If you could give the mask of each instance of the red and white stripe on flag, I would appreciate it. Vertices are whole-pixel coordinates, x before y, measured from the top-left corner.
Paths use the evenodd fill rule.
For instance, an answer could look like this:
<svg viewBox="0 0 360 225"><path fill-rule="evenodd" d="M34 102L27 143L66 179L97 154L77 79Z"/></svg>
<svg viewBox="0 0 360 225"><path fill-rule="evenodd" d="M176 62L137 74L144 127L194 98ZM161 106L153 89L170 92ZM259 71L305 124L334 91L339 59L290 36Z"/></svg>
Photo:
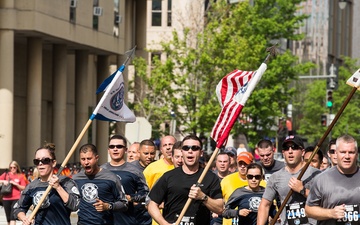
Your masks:
<svg viewBox="0 0 360 225"><path fill-rule="evenodd" d="M223 78L218 84L216 88L216 93L221 106L222 107L233 98L234 95L248 82L249 82L255 72L256 71L248 71L234 70Z"/></svg>
<svg viewBox="0 0 360 225"><path fill-rule="evenodd" d="M236 70L229 74L224 77L219 83L216 90L220 103L223 108L214 126L212 131L211 136L217 143L217 148L221 148L224 143L226 143L227 139L232 128L234 124L237 120L247 100L264 73L267 67L267 65L263 62L257 71L244 71Z"/></svg>
<svg viewBox="0 0 360 225"><path fill-rule="evenodd" d="M223 144L226 144L227 139L234 124L237 120L239 115L243 109L243 105L232 99L222 108L221 114L218 117L214 127L212 131L211 136L217 143L216 147L221 148Z"/></svg>

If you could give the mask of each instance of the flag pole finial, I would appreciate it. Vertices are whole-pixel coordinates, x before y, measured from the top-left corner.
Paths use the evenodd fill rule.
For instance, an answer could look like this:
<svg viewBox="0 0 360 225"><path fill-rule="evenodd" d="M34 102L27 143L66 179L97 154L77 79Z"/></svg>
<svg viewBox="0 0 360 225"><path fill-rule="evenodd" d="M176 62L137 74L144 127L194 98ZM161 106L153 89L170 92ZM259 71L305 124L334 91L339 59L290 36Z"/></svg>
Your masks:
<svg viewBox="0 0 360 225"><path fill-rule="evenodd" d="M126 65L128 62L134 55L136 47L136 44L133 48L125 52L125 54L127 57L126 59L122 65L119 70L122 72L123 72L123 69L124 71Z"/></svg>
<svg viewBox="0 0 360 225"><path fill-rule="evenodd" d="M266 58L265 57L264 63L268 63L267 62L270 58L272 56L276 56L278 52L277 53L277 49L278 43L276 43L272 46L267 48L266 51L269 52L269 53Z"/></svg>

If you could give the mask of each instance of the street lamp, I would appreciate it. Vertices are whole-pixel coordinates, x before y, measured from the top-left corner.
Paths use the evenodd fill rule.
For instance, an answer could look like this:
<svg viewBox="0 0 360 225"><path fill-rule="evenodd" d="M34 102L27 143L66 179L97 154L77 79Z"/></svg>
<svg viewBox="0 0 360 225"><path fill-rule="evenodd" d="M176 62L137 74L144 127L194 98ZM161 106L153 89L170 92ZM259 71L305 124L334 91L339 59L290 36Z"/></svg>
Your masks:
<svg viewBox="0 0 360 225"><path fill-rule="evenodd" d="M339 0L339 6L341 10L345 9L347 4L348 0Z"/></svg>

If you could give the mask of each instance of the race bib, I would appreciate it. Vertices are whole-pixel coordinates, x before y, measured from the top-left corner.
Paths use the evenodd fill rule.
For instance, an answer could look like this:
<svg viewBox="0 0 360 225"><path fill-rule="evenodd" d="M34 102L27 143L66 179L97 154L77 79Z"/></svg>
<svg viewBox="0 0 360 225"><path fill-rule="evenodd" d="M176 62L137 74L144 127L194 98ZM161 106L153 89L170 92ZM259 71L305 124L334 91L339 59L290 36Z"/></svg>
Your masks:
<svg viewBox="0 0 360 225"><path fill-rule="evenodd" d="M306 224L308 223L308 219L306 216L305 212L304 203L302 202L298 202L300 203L296 203L286 204L286 217L289 225L293 225Z"/></svg>
<svg viewBox="0 0 360 225"><path fill-rule="evenodd" d="M359 216L358 218L359 212L359 206L357 205L345 205L345 214L344 218L340 219L337 220L336 224L339 225L359 225Z"/></svg>
<svg viewBox="0 0 360 225"><path fill-rule="evenodd" d="M180 223L178 224L181 225L196 225L195 220L195 216L183 216L183 218L182 218ZM177 219L179 216L180 215L176 215Z"/></svg>

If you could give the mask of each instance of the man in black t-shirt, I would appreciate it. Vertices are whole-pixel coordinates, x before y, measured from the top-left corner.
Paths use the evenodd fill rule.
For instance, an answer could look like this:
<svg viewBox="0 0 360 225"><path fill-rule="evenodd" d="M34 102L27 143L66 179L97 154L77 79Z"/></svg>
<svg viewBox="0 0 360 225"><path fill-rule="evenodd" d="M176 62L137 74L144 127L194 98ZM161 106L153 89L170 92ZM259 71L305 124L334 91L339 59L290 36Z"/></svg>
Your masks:
<svg viewBox="0 0 360 225"><path fill-rule="evenodd" d="M202 148L202 144L199 138L193 135L189 135L183 139L182 146L182 151L184 164L180 167L174 169L165 173L152 188L149 195L150 199L151 199L148 205L148 210L153 219L160 224L170 224L176 222L188 198L192 198L192 201L184 216L181 221L185 223L200 225L204 224L208 225L210 222L210 211L220 214L223 208L223 204L221 189L219 180L215 174L209 171L207 172L203 181L200 185L195 185L203 171L203 170L199 165L199 159L203 153ZM163 215L160 213L159 206L163 201L164 203Z"/></svg>

